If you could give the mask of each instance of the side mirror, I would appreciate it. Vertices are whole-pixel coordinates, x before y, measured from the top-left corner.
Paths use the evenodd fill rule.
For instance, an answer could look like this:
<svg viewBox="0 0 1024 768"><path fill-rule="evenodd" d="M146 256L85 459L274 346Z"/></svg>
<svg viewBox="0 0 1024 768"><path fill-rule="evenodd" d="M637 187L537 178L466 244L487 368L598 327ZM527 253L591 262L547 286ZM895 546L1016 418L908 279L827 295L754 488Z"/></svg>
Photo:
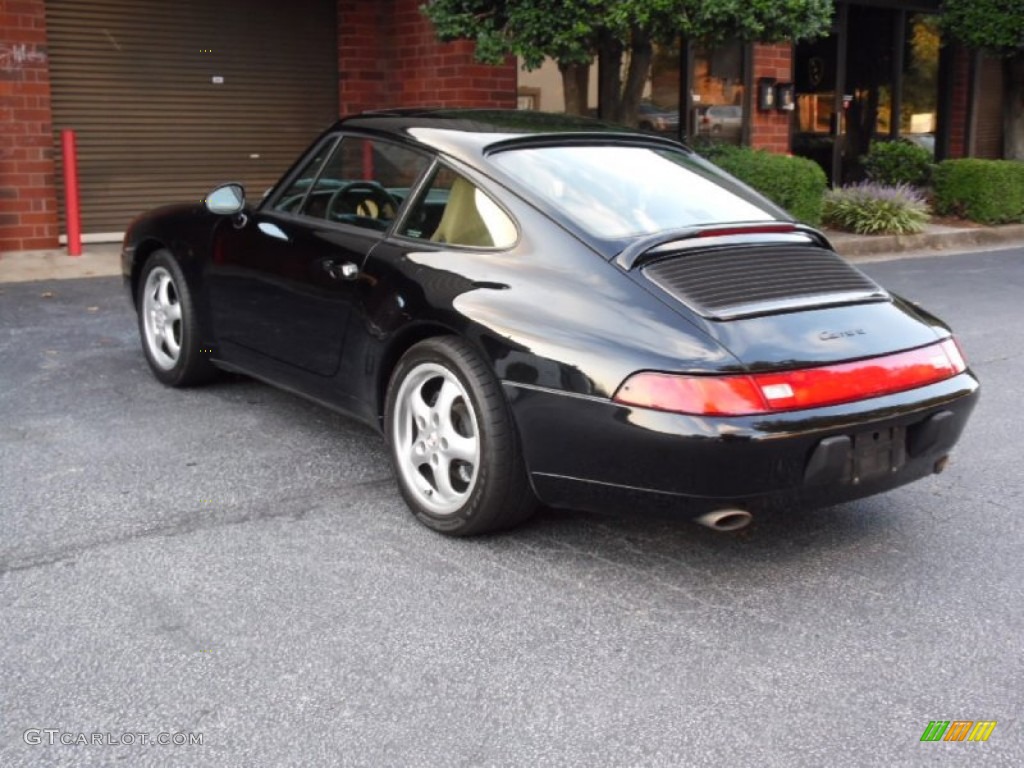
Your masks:
<svg viewBox="0 0 1024 768"><path fill-rule="evenodd" d="M244 187L237 183L229 183L216 188L205 198L205 207L212 213L220 215L233 215L241 212L245 206L245 194Z"/></svg>

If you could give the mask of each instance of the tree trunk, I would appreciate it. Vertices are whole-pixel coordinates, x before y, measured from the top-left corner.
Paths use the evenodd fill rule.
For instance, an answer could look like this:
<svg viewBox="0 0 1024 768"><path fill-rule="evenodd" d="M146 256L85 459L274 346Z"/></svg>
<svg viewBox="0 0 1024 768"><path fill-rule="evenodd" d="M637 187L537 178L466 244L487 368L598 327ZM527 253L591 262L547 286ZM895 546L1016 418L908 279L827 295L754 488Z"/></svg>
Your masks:
<svg viewBox="0 0 1024 768"><path fill-rule="evenodd" d="M623 46L621 42L606 31L601 31L599 38L598 60L599 66L599 106L601 119L610 122L621 123L623 119L622 108L622 84L621 77L623 54Z"/></svg>
<svg viewBox="0 0 1024 768"><path fill-rule="evenodd" d="M1005 61L1004 112L1004 155L1005 159L1024 160L1024 52L1021 52Z"/></svg>
<svg viewBox="0 0 1024 768"><path fill-rule="evenodd" d="M634 29L630 51L630 61L625 83L623 87L620 105L621 111L621 122L631 127L636 127L638 122L638 109L643 94L643 90L648 78L653 57L653 47L647 34Z"/></svg>
<svg viewBox="0 0 1024 768"><path fill-rule="evenodd" d="M565 106L565 113L582 116L587 114L590 64L565 63L559 62L558 65L562 78Z"/></svg>

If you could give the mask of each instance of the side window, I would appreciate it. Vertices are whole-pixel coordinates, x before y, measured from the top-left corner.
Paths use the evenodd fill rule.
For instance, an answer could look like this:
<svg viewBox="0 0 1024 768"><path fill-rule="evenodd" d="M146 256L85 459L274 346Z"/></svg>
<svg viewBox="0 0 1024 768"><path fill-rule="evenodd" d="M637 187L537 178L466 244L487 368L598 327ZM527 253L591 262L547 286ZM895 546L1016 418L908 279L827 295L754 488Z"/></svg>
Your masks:
<svg viewBox="0 0 1024 768"><path fill-rule="evenodd" d="M297 213L327 156L335 145L337 137L336 136L324 141L316 151L313 156L303 167L296 178L286 190L281 194L273 205L273 210L291 213Z"/></svg>
<svg viewBox="0 0 1024 768"><path fill-rule="evenodd" d="M438 166L424 193L415 203L400 234L408 237L465 246L503 248L512 246L517 238L517 230L512 220L491 198L464 177L444 166Z"/></svg>
<svg viewBox="0 0 1024 768"><path fill-rule="evenodd" d="M387 142L356 137L344 137L329 158L313 184L298 213L310 217L383 231L389 227L413 185L429 164L429 158L424 154Z"/></svg>

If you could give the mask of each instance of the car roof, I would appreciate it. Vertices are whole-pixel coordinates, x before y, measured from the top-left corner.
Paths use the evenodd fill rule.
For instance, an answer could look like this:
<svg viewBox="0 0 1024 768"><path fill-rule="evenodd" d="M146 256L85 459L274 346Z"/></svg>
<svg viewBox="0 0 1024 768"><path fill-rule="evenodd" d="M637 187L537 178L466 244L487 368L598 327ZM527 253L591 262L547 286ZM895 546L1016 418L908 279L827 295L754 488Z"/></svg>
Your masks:
<svg viewBox="0 0 1024 768"><path fill-rule="evenodd" d="M525 110L404 108L364 112L339 120L331 130L354 130L388 135L421 144L444 153L475 159L497 144L531 143L539 141L544 143L571 142L587 138L592 141L596 135L605 138L610 142L638 140L680 146L669 140L588 117Z"/></svg>

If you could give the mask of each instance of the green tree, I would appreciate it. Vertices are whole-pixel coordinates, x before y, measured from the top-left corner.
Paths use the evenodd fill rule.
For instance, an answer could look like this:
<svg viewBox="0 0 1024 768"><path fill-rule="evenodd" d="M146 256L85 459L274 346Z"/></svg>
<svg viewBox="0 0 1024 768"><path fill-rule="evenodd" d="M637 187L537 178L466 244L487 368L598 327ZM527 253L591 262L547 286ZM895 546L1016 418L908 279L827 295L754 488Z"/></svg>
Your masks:
<svg viewBox="0 0 1024 768"><path fill-rule="evenodd" d="M688 40L715 43L730 39L769 41L795 40L827 34L833 11L833 0L564 0L556 5L549 0L433 0L422 7L442 40L473 39L478 60L498 64L510 55L521 56L527 69L537 68L547 56L555 60L561 70L566 97L566 111L577 114L585 112L587 73L595 57L599 62L599 91L605 119L634 124L639 102L650 68L656 43L669 44L681 35Z"/></svg>
<svg viewBox="0 0 1024 768"><path fill-rule="evenodd" d="M943 26L953 37L969 47L984 50L1005 57L1004 94L1004 154L1006 158L1024 160L1024 0L945 0L942 9Z"/></svg>

